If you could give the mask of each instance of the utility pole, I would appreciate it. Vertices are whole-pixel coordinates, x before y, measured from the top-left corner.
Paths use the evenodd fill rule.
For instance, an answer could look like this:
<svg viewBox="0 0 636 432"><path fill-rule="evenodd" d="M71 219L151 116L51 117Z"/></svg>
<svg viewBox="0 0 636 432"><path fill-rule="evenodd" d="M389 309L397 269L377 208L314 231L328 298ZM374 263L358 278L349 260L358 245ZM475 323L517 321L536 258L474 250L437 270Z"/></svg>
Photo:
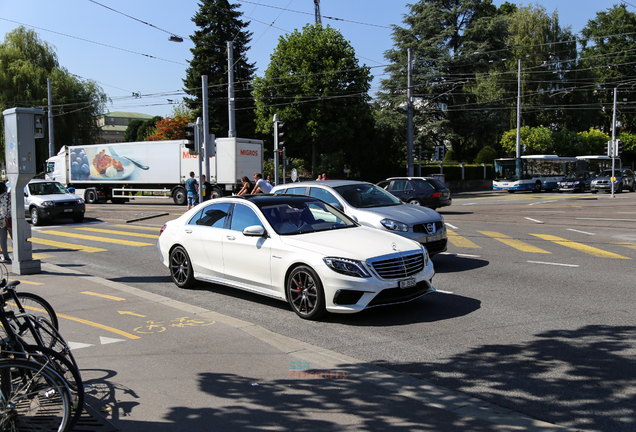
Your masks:
<svg viewBox="0 0 636 432"><path fill-rule="evenodd" d="M617 88L615 88L614 91L613 109L612 132L611 156L612 158L612 173L610 177L611 189L611 197L614 198L615 196L615 181L616 177L615 166L615 162L617 154L616 137L616 116L617 94Z"/></svg>
<svg viewBox="0 0 636 432"><path fill-rule="evenodd" d="M54 145L53 125L52 102L52 98L51 79L47 78L48 102L48 116L49 138L49 157L55 156Z"/></svg>
<svg viewBox="0 0 636 432"><path fill-rule="evenodd" d="M314 0L315 6L315 20L316 24L322 24L321 21L320 5L319 7L320 0Z"/></svg>
<svg viewBox="0 0 636 432"><path fill-rule="evenodd" d="M228 100L229 120L229 124L228 137L236 137L235 126L235 104L234 87L233 64L233 46L232 41L227 41L228 61Z"/></svg>
<svg viewBox="0 0 636 432"><path fill-rule="evenodd" d="M414 175L413 162L413 143L414 139L413 124L413 99L412 72L412 48L408 48L407 55L408 62L407 99L408 116L407 133L407 174L410 178Z"/></svg>

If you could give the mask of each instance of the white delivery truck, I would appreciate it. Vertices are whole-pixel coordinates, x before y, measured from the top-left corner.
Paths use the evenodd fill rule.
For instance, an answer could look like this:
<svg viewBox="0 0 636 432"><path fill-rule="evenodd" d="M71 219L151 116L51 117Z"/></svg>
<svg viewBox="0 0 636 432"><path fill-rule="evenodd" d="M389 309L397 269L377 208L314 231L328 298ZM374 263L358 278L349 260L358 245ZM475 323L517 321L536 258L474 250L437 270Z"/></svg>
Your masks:
<svg viewBox="0 0 636 432"><path fill-rule="evenodd" d="M115 203L124 202L139 192L162 193L166 196L170 194L177 205L186 204L185 182L189 177L190 172L194 172L198 180L199 162L197 155L191 155L185 145L187 140L171 140L70 146L64 146L57 155L47 160L46 178L58 181L69 187L75 188L77 194L83 197L88 204L110 200ZM216 156L209 157L210 169L210 182L212 186L212 196L216 197L231 193L241 188L241 177L246 176L251 179L254 173L263 171L263 141L240 138L216 138Z"/></svg>

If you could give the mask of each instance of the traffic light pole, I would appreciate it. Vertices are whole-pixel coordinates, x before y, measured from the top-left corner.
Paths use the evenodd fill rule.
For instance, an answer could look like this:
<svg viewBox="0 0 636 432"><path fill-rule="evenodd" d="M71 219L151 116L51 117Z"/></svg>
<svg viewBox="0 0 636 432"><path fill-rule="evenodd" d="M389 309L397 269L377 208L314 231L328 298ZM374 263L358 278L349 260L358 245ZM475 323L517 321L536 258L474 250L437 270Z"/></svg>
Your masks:
<svg viewBox="0 0 636 432"><path fill-rule="evenodd" d="M278 186L278 167L279 163L278 152L278 129L279 119L276 113L273 118L274 128L274 184Z"/></svg>
<svg viewBox="0 0 636 432"><path fill-rule="evenodd" d="M610 177L611 189L611 197L614 198L615 196L615 178L616 180L615 171L615 159L617 155L616 134L616 115L617 93L617 87L614 90L614 96L612 128L612 146L611 144L612 151L612 173Z"/></svg>

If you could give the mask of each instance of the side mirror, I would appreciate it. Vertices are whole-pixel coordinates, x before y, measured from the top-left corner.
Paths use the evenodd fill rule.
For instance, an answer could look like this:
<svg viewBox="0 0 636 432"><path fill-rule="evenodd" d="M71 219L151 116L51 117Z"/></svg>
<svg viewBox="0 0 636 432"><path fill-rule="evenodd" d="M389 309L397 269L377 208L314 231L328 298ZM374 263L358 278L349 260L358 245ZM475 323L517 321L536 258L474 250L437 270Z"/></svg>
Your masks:
<svg viewBox="0 0 636 432"><path fill-rule="evenodd" d="M259 225L252 225L254 226L250 226L246 227L243 231L243 234L246 236L261 237L265 236L266 232L263 226Z"/></svg>

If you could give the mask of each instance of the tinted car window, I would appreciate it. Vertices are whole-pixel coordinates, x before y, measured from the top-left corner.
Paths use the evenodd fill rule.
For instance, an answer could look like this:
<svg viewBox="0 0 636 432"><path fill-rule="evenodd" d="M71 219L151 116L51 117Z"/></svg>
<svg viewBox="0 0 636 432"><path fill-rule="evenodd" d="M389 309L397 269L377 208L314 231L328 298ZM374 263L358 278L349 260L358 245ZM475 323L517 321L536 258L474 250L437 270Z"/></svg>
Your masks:
<svg viewBox="0 0 636 432"><path fill-rule="evenodd" d="M293 187L287 189L286 194L301 195L305 195L306 193L306 187Z"/></svg>
<svg viewBox="0 0 636 432"><path fill-rule="evenodd" d="M255 225L262 226L262 224L260 220L256 214L252 209L245 205L237 204L234 208L232 215L230 230L243 231L247 227Z"/></svg>
<svg viewBox="0 0 636 432"><path fill-rule="evenodd" d="M330 192L324 189L311 187L309 195L318 198L330 204L338 204L339 206L339 202L337 198Z"/></svg>
<svg viewBox="0 0 636 432"><path fill-rule="evenodd" d="M225 224L229 210L230 204L228 203L220 203L207 206L200 211L190 220L189 224L193 224L219 228L223 228Z"/></svg>
<svg viewBox="0 0 636 432"><path fill-rule="evenodd" d="M395 180L392 184L389 190L411 190L412 188L408 180Z"/></svg>
<svg viewBox="0 0 636 432"><path fill-rule="evenodd" d="M416 179L412 181L422 189L431 190L435 189L435 187L430 180Z"/></svg>

